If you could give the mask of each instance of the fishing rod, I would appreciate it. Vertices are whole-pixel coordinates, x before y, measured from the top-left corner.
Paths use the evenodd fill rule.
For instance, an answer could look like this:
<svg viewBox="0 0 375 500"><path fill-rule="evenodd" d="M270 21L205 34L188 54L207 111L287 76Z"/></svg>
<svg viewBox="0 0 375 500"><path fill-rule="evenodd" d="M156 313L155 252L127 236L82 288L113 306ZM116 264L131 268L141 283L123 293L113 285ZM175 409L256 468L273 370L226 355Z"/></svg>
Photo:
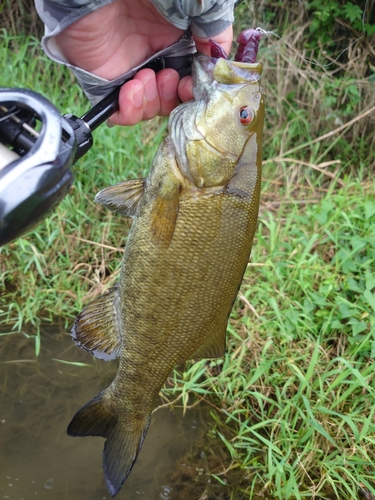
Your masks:
<svg viewBox="0 0 375 500"><path fill-rule="evenodd" d="M73 181L73 173L71 168L93 145L92 132L102 124L119 109L118 97L122 85L132 78L128 78L101 101L80 117L70 114L61 115L57 108L45 97L29 89L0 88L0 246L8 243L22 235L47 216L66 195ZM161 56L154 58L138 69L149 68L157 72L165 68L174 68L182 78L191 73L192 54L191 49L189 54Z"/></svg>

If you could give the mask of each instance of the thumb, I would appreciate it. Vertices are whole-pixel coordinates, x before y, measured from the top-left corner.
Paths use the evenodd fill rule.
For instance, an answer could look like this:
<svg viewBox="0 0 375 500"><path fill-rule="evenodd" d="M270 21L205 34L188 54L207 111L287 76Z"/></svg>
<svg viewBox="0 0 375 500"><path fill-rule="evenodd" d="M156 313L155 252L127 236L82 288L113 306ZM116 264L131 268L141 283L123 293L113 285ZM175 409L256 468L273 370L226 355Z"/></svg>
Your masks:
<svg viewBox="0 0 375 500"><path fill-rule="evenodd" d="M219 34L208 38L204 38L193 35L194 40L196 45L197 51L207 55L210 55L209 39L211 39L217 43L222 46L227 55L229 55L232 47L233 31L232 24L225 30Z"/></svg>

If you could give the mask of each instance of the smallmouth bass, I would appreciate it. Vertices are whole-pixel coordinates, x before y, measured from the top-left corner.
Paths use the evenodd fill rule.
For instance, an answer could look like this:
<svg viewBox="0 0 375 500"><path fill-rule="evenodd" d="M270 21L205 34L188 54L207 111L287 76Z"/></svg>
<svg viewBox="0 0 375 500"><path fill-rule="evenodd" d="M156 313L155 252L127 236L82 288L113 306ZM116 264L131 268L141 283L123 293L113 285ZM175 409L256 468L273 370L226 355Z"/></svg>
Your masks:
<svg viewBox="0 0 375 500"><path fill-rule="evenodd" d="M260 78L263 65L253 62L230 61L216 48L217 57L196 55L193 62L194 100L180 105L170 115L167 136L157 150L148 178L125 181L101 191L95 199L115 212L134 218L126 245L118 284L84 308L75 321L72 334L76 343L100 359L120 359L118 371L111 385L77 412L67 428L70 436L102 436L106 438L103 454L103 465L107 487L112 496L116 495L131 471L148 429L153 403L171 370L186 360L224 356L227 322L247 265L257 221L260 195L264 106Z"/></svg>

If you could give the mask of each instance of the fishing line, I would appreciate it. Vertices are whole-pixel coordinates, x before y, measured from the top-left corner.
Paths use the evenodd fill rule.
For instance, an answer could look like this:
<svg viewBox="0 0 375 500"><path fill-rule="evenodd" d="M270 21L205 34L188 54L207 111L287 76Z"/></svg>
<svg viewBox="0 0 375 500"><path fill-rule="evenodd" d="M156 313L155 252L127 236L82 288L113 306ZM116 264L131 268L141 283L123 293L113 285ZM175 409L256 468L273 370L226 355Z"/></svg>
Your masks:
<svg viewBox="0 0 375 500"><path fill-rule="evenodd" d="M260 32L264 36L268 37L269 36L274 36L280 40L297 55L305 62L306 62L319 67L323 69L328 67L335 63L340 57L344 53L349 50L352 46L365 37L365 17L368 5L369 0L366 0L363 13L362 20L361 18L362 24L363 34L344 49L338 55L334 60L327 64L321 64L315 61L302 57L300 53L292 46L285 40L281 37L274 31L267 31L259 27L255 29Z"/></svg>

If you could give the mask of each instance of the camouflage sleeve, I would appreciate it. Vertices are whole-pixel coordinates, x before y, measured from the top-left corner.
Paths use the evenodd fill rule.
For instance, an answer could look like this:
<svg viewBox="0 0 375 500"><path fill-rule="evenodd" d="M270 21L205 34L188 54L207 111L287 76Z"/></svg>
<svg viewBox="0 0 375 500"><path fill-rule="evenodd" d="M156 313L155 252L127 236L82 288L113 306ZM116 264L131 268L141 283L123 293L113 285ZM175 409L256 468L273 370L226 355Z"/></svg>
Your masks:
<svg viewBox="0 0 375 500"><path fill-rule="evenodd" d="M173 25L183 30L190 28L193 34L202 37L206 38L214 36L222 32L232 23L234 18L233 12L235 0L151 0L154 5L161 14Z"/></svg>
<svg viewBox="0 0 375 500"><path fill-rule="evenodd" d="M42 39L42 46L47 55L53 60L68 67L72 70L90 101L94 105L116 87L134 75L139 68L145 64L147 60L142 62L137 66L114 80L109 81L80 68L70 64L61 52L55 40L55 36L79 19L103 6L112 2L114 0L35 0L35 5L39 16L45 24L45 33ZM183 30L191 29L193 34L202 37L213 36L225 30L233 22L233 11L235 0L150 0L161 14L173 25ZM159 56L172 56L188 54L194 52L194 44L185 38L158 53Z"/></svg>

